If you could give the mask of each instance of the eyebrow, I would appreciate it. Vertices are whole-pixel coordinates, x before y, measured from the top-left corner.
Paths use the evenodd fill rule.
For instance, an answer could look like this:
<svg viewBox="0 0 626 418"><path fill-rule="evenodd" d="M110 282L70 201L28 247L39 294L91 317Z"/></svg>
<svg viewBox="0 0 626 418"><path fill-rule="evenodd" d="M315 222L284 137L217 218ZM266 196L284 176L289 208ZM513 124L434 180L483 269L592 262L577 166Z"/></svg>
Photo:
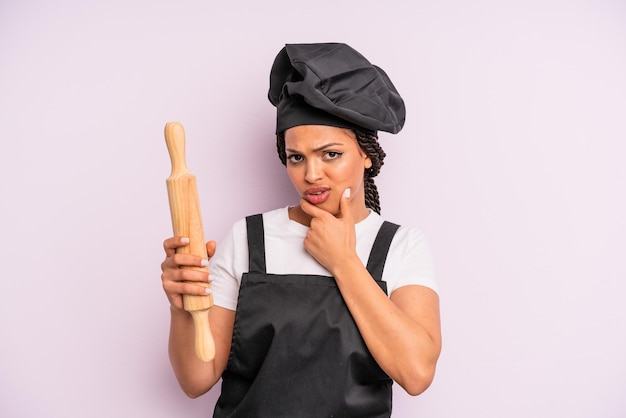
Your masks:
<svg viewBox="0 0 626 418"><path fill-rule="evenodd" d="M331 147L338 146L342 146L345 144L341 143L331 142L333 143L328 143L320 146L312 150L314 152L318 152ZM294 149L287 148L286 151L293 153L299 153L299 151Z"/></svg>

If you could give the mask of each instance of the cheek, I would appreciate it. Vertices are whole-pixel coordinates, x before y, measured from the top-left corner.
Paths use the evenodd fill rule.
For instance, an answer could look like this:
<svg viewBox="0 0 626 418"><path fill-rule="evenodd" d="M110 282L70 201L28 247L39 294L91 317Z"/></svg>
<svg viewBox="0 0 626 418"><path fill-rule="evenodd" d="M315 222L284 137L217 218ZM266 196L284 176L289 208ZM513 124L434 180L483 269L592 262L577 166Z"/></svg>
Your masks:
<svg viewBox="0 0 626 418"><path fill-rule="evenodd" d="M362 161L358 159L354 159L353 161L347 161L340 169L341 176L344 181L352 183L357 183L363 181L363 177L364 169L362 163Z"/></svg>
<svg viewBox="0 0 626 418"><path fill-rule="evenodd" d="M286 169L287 174L289 178L293 185L297 188L297 186L301 177L299 174L297 169L292 166L288 166Z"/></svg>

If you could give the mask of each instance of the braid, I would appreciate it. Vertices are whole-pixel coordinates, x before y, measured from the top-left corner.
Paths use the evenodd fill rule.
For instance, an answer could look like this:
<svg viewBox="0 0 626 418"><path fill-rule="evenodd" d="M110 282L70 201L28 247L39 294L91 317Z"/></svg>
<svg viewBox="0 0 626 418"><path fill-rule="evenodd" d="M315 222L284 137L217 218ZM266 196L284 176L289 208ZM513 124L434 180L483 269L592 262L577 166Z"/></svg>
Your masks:
<svg viewBox="0 0 626 418"><path fill-rule="evenodd" d="M378 175L383 164L386 154L380 146L376 132L356 129L352 129L356 137L357 142L360 147L371 160L373 166L364 171L365 205L380 215L381 210L378 191L373 178ZM278 155L283 165L286 165L286 156L284 132L277 133L277 139L276 143Z"/></svg>
<svg viewBox="0 0 626 418"><path fill-rule="evenodd" d="M277 135L276 145L279 158L281 160L282 164L286 166L286 148L285 143L284 130L283 132L279 132Z"/></svg>
<svg viewBox="0 0 626 418"><path fill-rule="evenodd" d="M379 144L376 132L353 129L358 143L361 148L371 160L372 164L370 168L365 170L364 176L365 190L365 205L380 215L381 210L378 190L373 178L379 174L381 168L384 163L385 153Z"/></svg>

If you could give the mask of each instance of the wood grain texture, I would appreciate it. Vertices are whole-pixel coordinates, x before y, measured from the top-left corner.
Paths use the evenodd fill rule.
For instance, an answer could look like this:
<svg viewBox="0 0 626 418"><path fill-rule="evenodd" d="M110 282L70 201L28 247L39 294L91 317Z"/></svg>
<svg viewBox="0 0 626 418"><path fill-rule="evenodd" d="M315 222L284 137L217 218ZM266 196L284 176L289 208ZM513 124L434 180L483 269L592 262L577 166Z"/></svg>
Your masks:
<svg viewBox="0 0 626 418"><path fill-rule="evenodd" d="M190 241L189 245L177 248L177 253L197 255L205 259L207 258L200 207L195 176L188 169L185 156L185 134L182 125L177 122L170 122L165 125L165 138L171 161L172 169L171 174L166 180L171 217L174 235L188 237ZM215 356L215 346L210 329L208 314L209 309L213 304L212 295L209 294L205 296L183 295L184 309L190 312L194 320L195 334L195 349L197 357L203 361L213 360ZM208 272L208 267L185 267L192 269ZM210 287L209 283L193 282L194 285Z"/></svg>

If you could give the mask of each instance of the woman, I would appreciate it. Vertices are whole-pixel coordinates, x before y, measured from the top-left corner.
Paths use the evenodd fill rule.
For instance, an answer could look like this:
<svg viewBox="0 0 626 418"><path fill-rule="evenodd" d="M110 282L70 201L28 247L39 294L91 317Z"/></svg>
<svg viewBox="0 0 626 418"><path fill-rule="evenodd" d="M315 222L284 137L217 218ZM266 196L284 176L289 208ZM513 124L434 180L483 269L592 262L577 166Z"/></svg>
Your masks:
<svg viewBox="0 0 626 418"><path fill-rule="evenodd" d="M269 99L277 108L277 149L300 200L298 205L246 218L236 223L216 251L216 242L207 242L211 276L180 266L201 266L209 262L190 255L174 254L177 247L187 244L185 237L174 237L164 241L163 286L171 305L170 360L183 391L192 398L204 394L222 377L222 390L213 415L219 417L388 417L391 413L391 384L393 380L414 396L424 391L432 381L441 345L438 298L430 253L425 237L416 229L397 226L381 219L377 192L372 178L378 174L385 155L377 141L377 130L397 133L404 125L405 105L387 75L346 44L288 44L277 56L271 71ZM182 282L211 280L215 304L208 313L216 346L216 359L205 364L195 358L193 321L182 305L182 294L202 295L204 288Z"/></svg>

